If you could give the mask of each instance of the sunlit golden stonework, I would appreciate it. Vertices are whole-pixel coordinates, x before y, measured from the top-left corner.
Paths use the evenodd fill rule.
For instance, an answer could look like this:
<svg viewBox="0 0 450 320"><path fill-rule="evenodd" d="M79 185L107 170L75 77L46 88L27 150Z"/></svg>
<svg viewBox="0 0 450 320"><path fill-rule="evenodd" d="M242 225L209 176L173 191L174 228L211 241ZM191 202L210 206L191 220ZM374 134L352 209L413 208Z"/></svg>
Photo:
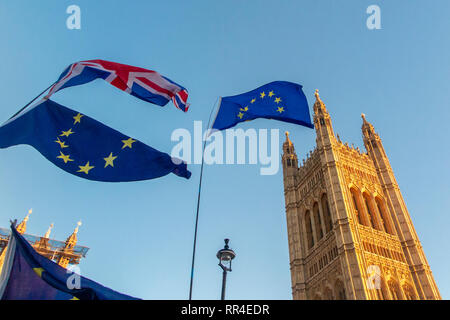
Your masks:
<svg viewBox="0 0 450 320"><path fill-rule="evenodd" d="M65 268L70 264L73 265L79 264L81 258L85 257L89 248L77 245L77 236L79 227L82 222L78 222L76 227L72 234L64 241L54 240L50 239L50 234L53 227L52 223L43 237L39 237L27 234L26 233L27 223L32 212L31 209L25 218L18 224L16 228L19 233L22 234L38 253L52 260L61 266ZM1 272L10 236L10 232L8 229L0 228L0 272Z"/></svg>
<svg viewBox="0 0 450 320"><path fill-rule="evenodd" d="M442 299L412 222L380 138L363 114L362 132L366 153L342 143L333 131L330 115L316 90L316 100L314 106L314 119L317 145L299 167L293 144L287 133L283 149L283 174L293 299L394 299Z"/></svg>

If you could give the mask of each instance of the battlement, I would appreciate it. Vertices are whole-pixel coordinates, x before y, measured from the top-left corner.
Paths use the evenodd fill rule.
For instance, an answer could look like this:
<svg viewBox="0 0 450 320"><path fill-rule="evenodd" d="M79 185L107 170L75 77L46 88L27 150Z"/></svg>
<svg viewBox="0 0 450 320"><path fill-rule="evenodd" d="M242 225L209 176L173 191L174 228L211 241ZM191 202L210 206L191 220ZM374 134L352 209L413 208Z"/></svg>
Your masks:
<svg viewBox="0 0 450 320"><path fill-rule="evenodd" d="M351 147L348 142L342 142L340 139L339 135L337 135L337 140L339 151L343 152L343 153L351 155L353 157L359 158L364 161L366 161L370 159L370 158L367 152L362 151L359 147L355 147L353 143L352 142Z"/></svg>
<svg viewBox="0 0 450 320"><path fill-rule="evenodd" d="M320 162L320 156L317 147L314 148L314 149L310 151L302 161L302 163L299 163L298 173L298 177L301 179L306 176L317 163Z"/></svg>

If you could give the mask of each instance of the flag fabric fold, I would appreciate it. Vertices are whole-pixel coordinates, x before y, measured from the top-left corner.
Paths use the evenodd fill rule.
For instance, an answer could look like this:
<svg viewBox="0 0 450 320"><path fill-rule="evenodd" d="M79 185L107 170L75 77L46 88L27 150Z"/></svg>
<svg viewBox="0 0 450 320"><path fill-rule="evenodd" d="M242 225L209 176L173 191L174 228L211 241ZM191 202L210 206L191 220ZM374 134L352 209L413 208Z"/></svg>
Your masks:
<svg viewBox="0 0 450 320"><path fill-rule="evenodd" d="M90 180L112 182L120 182L153 179L172 173L188 179L191 174L187 169L187 164L178 159L173 159L167 154L159 151L137 140L127 136L85 115L61 105L53 101L45 99L9 120L0 127L0 149L21 144L28 144L36 149L51 162L60 168L74 175Z"/></svg>
<svg viewBox="0 0 450 320"><path fill-rule="evenodd" d="M133 66L102 60L97 59L77 62L72 64L65 69L55 84L50 89L46 97L48 98L58 91L65 88L84 84L100 78L105 80L115 87L128 93L140 99L160 106L165 106L171 99L177 108L185 112L189 109L189 104L187 103L188 95L188 91L183 87L155 71Z"/></svg>
<svg viewBox="0 0 450 320"><path fill-rule="evenodd" d="M17 231L12 224L12 230L5 258L4 265L0 278L0 299L3 300L138 300L140 299L120 293L82 276L76 275L52 261L37 253L33 248ZM74 276L79 276L79 281L73 281Z"/></svg>
<svg viewBox="0 0 450 320"><path fill-rule="evenodd" d="M297 124L311 128L314 128L311 121L307 100L302 90L302 86L295 83L284 81L274 81L249 92L233 96L222 97L218 112L211 129L222 130L235 126L239 123L259 118L273 119L286 122Z"/></svg>

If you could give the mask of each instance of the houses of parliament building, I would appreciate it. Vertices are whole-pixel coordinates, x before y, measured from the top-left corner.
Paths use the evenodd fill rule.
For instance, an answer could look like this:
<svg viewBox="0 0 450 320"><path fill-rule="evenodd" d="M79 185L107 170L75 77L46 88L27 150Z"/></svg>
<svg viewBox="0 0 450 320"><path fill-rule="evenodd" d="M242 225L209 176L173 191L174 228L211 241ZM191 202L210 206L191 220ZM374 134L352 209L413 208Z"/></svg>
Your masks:
<svg viewBox="0 0 450 320"><path fill-rule="evenodd" d="M286 132L286 140L283 145L283 177L293 299L421 300L442 299L386 154L380 137L362 113L362 132L366 153L341 142L339 135L334 134L329 112L316 91L314 109L314 122L316 134L316 147L299 166L293 143Z"/></svg>
<svg viewBox="0 0 450 320"><path fill-rule="evenodd" d="M28 220L32 212L31 208L26 216L16 227L17 232L21 234L32 246L38 253L60 265L61 267L66 268L70 265L75 265L79 264L81 259L86 257L89 248L77 244L77 235L81 222L78 222L76 227L72 233L68 237L65 241L50 239L50 235L54 224L51 224L44 236L35 236L26 233ZM3 268L8 245L11 235L10 229L0 228L0 275Z"/></svg>

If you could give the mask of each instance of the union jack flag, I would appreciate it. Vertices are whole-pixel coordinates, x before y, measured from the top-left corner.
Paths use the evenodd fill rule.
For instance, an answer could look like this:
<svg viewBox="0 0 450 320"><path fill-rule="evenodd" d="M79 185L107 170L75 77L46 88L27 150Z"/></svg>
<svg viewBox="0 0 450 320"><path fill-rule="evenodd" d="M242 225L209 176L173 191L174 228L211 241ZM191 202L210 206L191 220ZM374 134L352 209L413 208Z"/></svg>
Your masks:
<svg viewBox="0 0 450 320"><path fill-rule="evenodd" d="M49 93L45 96L48 98L59 90L69 87L84 84L99 78L103 79L112 85L140 99L161 106L165 106L171 99L177 108L185 112L189 109L189 104L187 103L188 93L186 89L155 71L133 66L97 59L77 62L70 65L60 76L56 83L51 87Z"/></svg>

